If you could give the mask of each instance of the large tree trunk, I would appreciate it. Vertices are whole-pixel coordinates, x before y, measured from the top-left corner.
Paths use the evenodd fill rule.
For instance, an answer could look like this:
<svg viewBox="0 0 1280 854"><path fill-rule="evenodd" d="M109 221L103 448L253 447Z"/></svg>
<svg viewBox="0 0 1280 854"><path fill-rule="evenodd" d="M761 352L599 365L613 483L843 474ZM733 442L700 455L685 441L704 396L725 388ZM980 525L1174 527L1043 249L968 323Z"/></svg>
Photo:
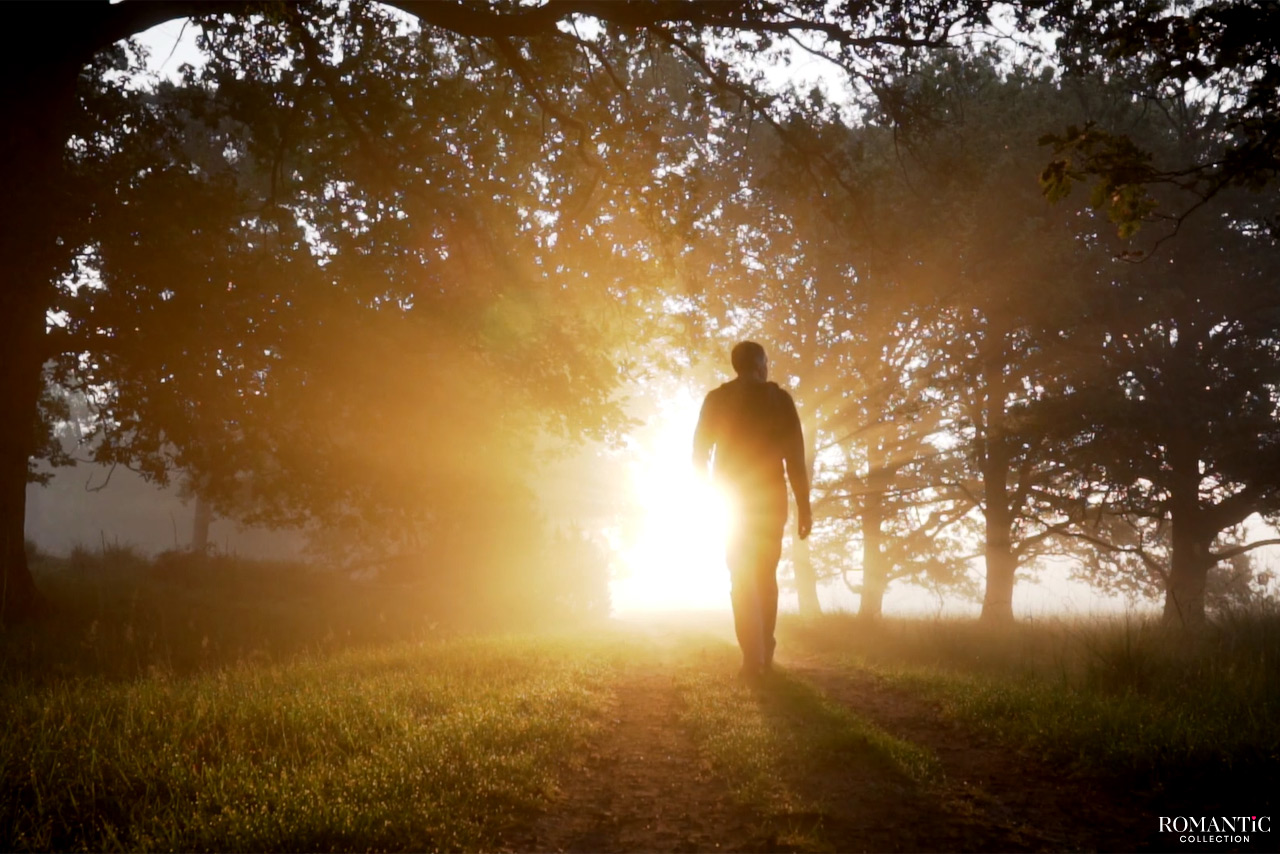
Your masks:
<svg viewBox="0 0 1280 854"><path fill-rule="evenodd" d="M885 471L878 460L872 460L862 504L863 564L863 581L859 609L859 618L874 619L882 615L883 598L888 585L888 568L885 560L883 527L884 515L884 492L887 480Z"/></svg>
<svg viewBox="0 0 1280 854"><path fill-rule="evenodd" d="M792 565L800 615L804 617L821 616L821 609L817 587L817 574L812 562L809 540L801 540L798 536L792 539ZM806 461L809 481L812 485L814 470L814 461L816 450L816 430L813 424L806 424L804 432Z"/></svg>
<svg viewBox="0 0 1280 854"><path fill-rule="evenodd" d="M42 605L27 563L25 548L25 519L29 461L34 448L45 345L45 322L47 283L50 270L30 263L32 253L14 245L15 229L6 229L0 243L0 296L0 383L8 416L0 420L0 594L0 618L6 623L38 614ZM24 168L7 159L0 167L12 172ZM5 182L10 190L21 181L10 179ZM42 274L45 278L44 287L38 278ZM6 198L14 200L13 191Z"/></svg>
<svg viewBox="0 0 1280 854"><path fill-rule="evenodd" d="M68 210L63 178L63 151L80 63L79 57L57 56L58 48L13 51L0 61L5 87L0 103L5 126L0 132L0 193L5 203L0 218L0 388L7 417L0 421L0 597L0 618L7 623L39 614L44 604L31 576L25 553L25 512L29 462L35 446L39 398L42 389L44 361L50 354L45 318L53 295L52 278L69 247L58 246L57 217ZM44 27L28 22L38 33L47 26L54 39L60 32L53 15L65 11L44 8Z"/></svg>
<svg viewBox="0 0 1280 854"><path fill-rule="evenodd" d="M987 530L987 539L985 548L986 582L981 618L985 622L1008 622L1013 620L1012 601L1017 563L1009 542L1008 529L1004 528L1003 537L988 521Z"/></svg>
<svg viewBox="0 0 1280 854"><path fill-rule="evenodd" d="M986 583L980 620L986 622L1008 622L1013 620L1012 600L1017 562L1011 542L1013 516L1008 485L1010 457L1005 427L1004 337L993 334L989 343L984 365L986 396L984 411L985 419L980 451L984 502Z"/></svg>
<svg viewBox="0 0 1280 854"><path fill-rule="evenodd" d="M0 560L3 572L0 578L0 622L6 624L35 616L43 610L43 603L30 572L25 551L25 515L28 451L36 402L13 385L15 370L7 357L13 348L6 343L0 350L3 366L0 370L0 379L6 391L6 405L13 405L12 416L0 422ZM0 337L5 336L14 325L7 315L0 315Z"/></svg>
<svg viewBox="0 0 1280 854"><path fill-rule="evenodd" d="M1204 623L1205 615L1205 592L1208 573L1213 564L1209 556L1214 532L1201 532L1203 512L1199 502L1200 475L1199 455L1189 431L1181 430L1169 438L1168 450L1170 469L1171 556L1163 615L1164 621L1194 628Z"/></svg>
<svg viewBox="0 0 1280 854"><path fill-rule="evenodd" d="M1008 492L1008 464L1003 441L992 441L989 436L987 443L988 449L983 468L984 491L985 551L986 582L981 617L984 622L1008 622L1013 620L1012 602L1017 562L1011 543L1012 516Z"/></svg>
<svg viewBox="0 0 1280 854"><path fill-rule="evenodd" d="M1175 522L1172 540L1171 566L1167 581L1163 617L1166 622L1193 628L1203 625L1205 618L1205 595L1208 573L1214 563L1208 558L1211 540L1181 532Z"/></svg>

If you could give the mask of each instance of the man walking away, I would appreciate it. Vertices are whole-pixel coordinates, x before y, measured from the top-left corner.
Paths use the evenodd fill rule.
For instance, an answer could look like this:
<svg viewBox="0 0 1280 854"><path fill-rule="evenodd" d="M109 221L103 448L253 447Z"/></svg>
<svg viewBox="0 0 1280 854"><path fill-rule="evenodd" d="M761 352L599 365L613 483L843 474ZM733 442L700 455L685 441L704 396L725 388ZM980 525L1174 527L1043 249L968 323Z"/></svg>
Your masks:
<svg viewBox="0 0 1280 854"><path fill-rule="evenodd" d="M736 634L743 656L743 676L751 677L771 669L774 650L778 594L776 573L788 508L786 482L789 478L798 509L798 537L808 537L812 523L802 429L792 396L768 379L768 361L760 344L746 340L733 347L731 361L737 377L706 394L694 436L693 459L695 468L704 475L710 463L716 481L724 490L730 504L730 533L725 556L731 576L731 594Z"/></svg>

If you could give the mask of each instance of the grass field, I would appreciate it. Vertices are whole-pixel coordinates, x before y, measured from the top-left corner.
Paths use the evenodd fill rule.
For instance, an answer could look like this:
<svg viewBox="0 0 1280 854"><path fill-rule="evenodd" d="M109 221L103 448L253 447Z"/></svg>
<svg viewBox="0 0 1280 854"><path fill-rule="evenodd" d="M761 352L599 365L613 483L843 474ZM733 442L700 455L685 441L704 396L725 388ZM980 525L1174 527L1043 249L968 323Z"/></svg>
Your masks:
<svg viewBox="0 0 1280 854"><path fill-rule="evenodd" d="M993 631L968 622L886 621L870 626L845 617L783 621L781 671L764 686L738 683L727 619L717 627L609 625L503 635L465 632L430 612L409 588L355 585L286 568L240 568L194 578L145 566L118 566L78 575L62 567L42 582L61 607L55 619L0 633L0 696L7 723L0 732L0 847L24 850L475 850L540 845L548 823L576 797L601 798L600 786L616 788L601 815L628 809L630 785L665 786L661 764L614 776L599 753L630 719L652 703L652 723L632 738L673 726L682 741L633 751L632 764L684 749L705 780L672 780L672 799L723 789L728 819L682 814L701 840L730 838L736 808L744 811L741 845L792 850L839 850L851 844L874 848L896 837L864 837L870 821L912 825L914 810L953 809L959 791L955 757L939 757L951 738L993 742L1013 775L1020 755L1140 793L1152 811L1194 805L1196 814L1267 814L1275 796L1257 784L1280 770L1280 618L1272 612L1228 615L1194 638L1139 621L1026 623ZM995 819L966 814L949 836L921 836L904 848L1036 847L1016 828L983 829ZM616 839L609 851L665 845L642 835ZM899 727L884 709L911 712L914 727ZM1052 792L1058 780L1031 781Z"/></svg>
<svg viewBox="0 0 1280 854"><path fill-rule="evenodd" d="M835 618L794 629L795 641L843 668L868 670L890 683L938 700L944 713L1003 740L1066 764L1097 771L1124 772L1161 785L1193 773L1231 776L1280 762L1280 612L1223 613L1200 634L1191 635L1155 621L1134 618L1028 622L994 630L969 621L888 621L870 628L855 620Z"/></svg>
<svg viewBox="0 0 1280 854"><path fill-rule="evenodd" d="M527 639L406 644L284 664L247 664L182 680L155 673L126 684L84 679L34 692L7 691L0 780L5 795L1 812L7 847L30 849L235 850L472 849L493 846L497 833L548 796L558 768L589 736L604 693L606 667L579 644Z"/></svg>

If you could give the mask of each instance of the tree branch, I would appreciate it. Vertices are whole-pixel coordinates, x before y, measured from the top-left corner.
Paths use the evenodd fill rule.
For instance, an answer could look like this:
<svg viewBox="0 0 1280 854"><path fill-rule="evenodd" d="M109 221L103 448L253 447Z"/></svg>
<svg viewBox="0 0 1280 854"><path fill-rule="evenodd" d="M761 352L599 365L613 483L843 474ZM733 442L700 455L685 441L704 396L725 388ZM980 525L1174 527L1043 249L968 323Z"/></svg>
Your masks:
<svg viewBox="0 0 1280 854"><path fill-rule="evenodd" d="M200 18L223 14L238 14L264 10L267 4L262 2L241 2L237 0L212 0L205 2L198 0L129 0L125 2L110 4L79 4L74 8L84 22L81 28L89 33L93 42L90 53L169 21L185 18Z"/></svg>
<svg viewBox="0 0 1280 854"><path fill-rule="evenodd" d="M938 47L946 44L952 22L941 28L942 36L877 35L855 36L836 21L813 19L788 15L778 6L733 0L711 3L693 3L668 0L550 0L534 7L523 7L517 12L498 12L486 3L442 2L435 0L386 0L387 4L415 16L424 23L444 28L462 35L487 38L531 36L546 33L568 18L581 15L623 27L650 29L672 24L784 36L799 32L819 34L841 47L850 49ZM785 17L766 17L773 11L781 12Z"/></svg>
<svg viewBox="0 0 1280 854"><path fill-rule="evenodd" d="M599 168L599 159L590 148L590 132L585 124L559 107L547 94L537 80L535 72L509 39L505 37L494 38L494 45L541 109L576 135L578 152L585 162L594 168Z"/></svg>
<svg viewBox="0 0 1280 854"><path fill-rule="evenodd" d="M1080 530L1063 529L1058 535L1081 539L1112 553L1131 554L1138 556L1146 566L1163 580L1167 581L1167 574L1157 560L1149 555L1141 545L1132 547L1119 546L1104 539Z"/></svg>
<svg viewBox="0 0 1280 854"><path fill-rule="evenodd" d="M1239 545L1226 549L1220 552L1211 552L1209 557L1213 559L1215 563L1230 559L1258 548L1280 545L1280 538L1272 538Z"/></svg>

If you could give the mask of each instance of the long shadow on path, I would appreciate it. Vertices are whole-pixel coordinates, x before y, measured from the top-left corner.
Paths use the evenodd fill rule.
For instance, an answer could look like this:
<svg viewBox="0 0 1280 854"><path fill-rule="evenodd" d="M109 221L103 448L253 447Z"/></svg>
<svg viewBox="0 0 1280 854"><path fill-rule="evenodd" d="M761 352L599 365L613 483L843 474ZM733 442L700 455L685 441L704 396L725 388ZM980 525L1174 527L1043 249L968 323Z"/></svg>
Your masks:
<svg viewBox="0 0 1280 854"><path fill-rule="evenodd" d="M840 851L1001 851L1063 850L1063 838L1040 833L1031 825L991 808L978 797L963 797L931 747L914 741L909 734L885 727L818 685L805 671L781 671L756 689L755 699L771 725L791 735L786 741L804 745L803 753L782 771L799 804L810 805L804 813L781 816L777 820L804 824L814 845Z"/></svg>
<svg viewBox="0 0 1280 854"><path fill-rule="evenodd" d="M871 673L801 661L791 663L787 678L806 685L814 692L896 737L911 742L937 758L937 774L917 792L911 804L880 804L876 824L899 829L902 845L866 845L867 850L1050 851L1075 850L1142 850L1151 844L1154 821L1141 798L1090 779L1076 777L1010 747L975 734L942 716L936 704L885 684ZM833 839L838 849L844 848L839 839Z"/></svg>
<svg viewBox="0 0 1280 854"><path fill-rule="evenodd" d="M506 838L503 848L514 851L1007 851L1137 850L1147 841L1144 816L1134 814L1125 798L1114 798L1001 745L988 742L947 721L927 701L880 683L873 674L805 658L782 663L780 671L755 685L732 680L736 651L720 637L663 632L661 637L637 637L616 671L612 702L586 754L561 773L558 788L543 811Z"/></svg>

